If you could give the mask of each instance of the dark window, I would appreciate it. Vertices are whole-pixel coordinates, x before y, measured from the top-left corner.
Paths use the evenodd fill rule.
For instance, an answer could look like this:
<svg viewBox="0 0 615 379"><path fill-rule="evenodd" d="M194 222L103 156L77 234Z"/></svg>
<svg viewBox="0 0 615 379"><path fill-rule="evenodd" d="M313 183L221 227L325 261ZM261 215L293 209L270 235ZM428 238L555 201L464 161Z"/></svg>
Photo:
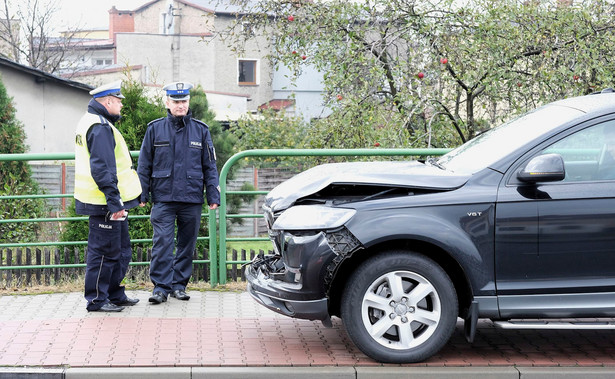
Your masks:
<svg viewBox="0 0 615 379"><path fill-rule="evenodd" d="M110 65L112 64L112 60L110 59L94 59L93 62L93 64L97 66Z"/></svg>
<svg viewBox="0 0 615 379"><path fill-rule="evenodd" d="M238 65L238 69L239 73L238 81L240 85L256 85L256 61L250 60L240 60Z"/></svg>

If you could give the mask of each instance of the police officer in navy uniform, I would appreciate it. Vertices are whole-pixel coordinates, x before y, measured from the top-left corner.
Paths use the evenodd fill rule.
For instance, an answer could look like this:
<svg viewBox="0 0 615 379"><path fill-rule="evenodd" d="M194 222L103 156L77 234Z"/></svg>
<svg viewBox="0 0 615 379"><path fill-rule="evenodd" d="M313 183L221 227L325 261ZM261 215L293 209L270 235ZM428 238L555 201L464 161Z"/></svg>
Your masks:
<svg viewBox="0 0 615 379"><path fill-rule="evenodd" d="M119 120L122 106L121 80L94 89L90 93L93 97L90 101L86 112L77 125L75 141L75 188L74 192L76 213L89 216L89 229L85 281L85 295L88 311L119 312L126 306L134 306L140 300L128 298L121 283L127 271L132 254L128 229L127 210L138 205L141 192L140 182L132 163L130 153L123 137L113 124Z"/></svg>
<svg viewBox="0 0 615 379"><path fill-rule="evenodd" d="M141 197L141 206L151 199L153 205L151 213L151 221L153 228L153 244L150 268L150 277L154 285L153 295L148 299L151 304L159 304L166 301L169 294L179 300L189 300L190 296L186 292L186 287L192 274L192 259L201 222L202 205L204 201L203 193L205 188L209 209L216 209L220 202L219 180L216 165L215 150L207 124L193 118L189 108L190 90L194 85L186 82L175 82L165 86L166 96L167 117L149 122L141 148L137 169L143 190Z"/></svg>

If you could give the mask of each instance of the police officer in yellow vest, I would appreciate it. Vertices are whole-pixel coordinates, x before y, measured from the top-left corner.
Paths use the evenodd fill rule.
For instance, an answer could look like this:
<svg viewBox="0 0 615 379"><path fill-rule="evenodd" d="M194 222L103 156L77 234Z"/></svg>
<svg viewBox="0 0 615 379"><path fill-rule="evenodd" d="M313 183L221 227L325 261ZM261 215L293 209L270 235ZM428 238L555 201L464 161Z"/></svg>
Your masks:
<svg viewBox="0 0 615 379"><path fill-rule="evenodd" d="M90 93L93 97L89 102L87 111L77 126L75 141L75 188L74 192L76 213L89 216L89 229L85 283L85 295L88 311L117 312L121 311L127 306L135 305L139 300L128 298L121 283L126 273L132 254L128 229L127 210L138 205L141 192L141 185L137 174L134 170L129 150L123 137L113 124L119 120L122 106L121 80L94 89Z"/></svg>

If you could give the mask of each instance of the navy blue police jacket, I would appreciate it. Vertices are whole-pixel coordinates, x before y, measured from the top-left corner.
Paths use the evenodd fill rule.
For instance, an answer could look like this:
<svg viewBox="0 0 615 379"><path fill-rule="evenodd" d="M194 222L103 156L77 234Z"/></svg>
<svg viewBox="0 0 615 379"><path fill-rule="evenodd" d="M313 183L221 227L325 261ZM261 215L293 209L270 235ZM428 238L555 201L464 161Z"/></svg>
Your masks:
<svg viewBox="0 0 615 379"><path fill-rule="evenodd" d="M107 123L94 124L88 131L86 136L88 149L90 153L90 169L93 177L100 190L104 193L107 200L107 205L88 204L75 199L75 213L82 215L104 215L117 212L123 209L130 209L135 207L140 203L138 198L125 203L122 203L117 185L118 181L116 173L116 167L114 150L115 148L115 141L112 129ZM120 119L120 116L110 115L107 111L105 107L93 99L89 102L87 112L101 116L114 123Z"/></svg>
<svg viewBox="0 0 615 379"><path fill-rule="evenodd" d="M197 203L202 204L204 200L203 192L206 187L206 195L208 204L220 204L219 178L217 172L215 151L208 127L205 123L192 118L190 109L186 116L180 117L173 116L167 109L167 117L151 121L148 125L139 155L137 171L142 187L141 202L174 202Z"/></svg>

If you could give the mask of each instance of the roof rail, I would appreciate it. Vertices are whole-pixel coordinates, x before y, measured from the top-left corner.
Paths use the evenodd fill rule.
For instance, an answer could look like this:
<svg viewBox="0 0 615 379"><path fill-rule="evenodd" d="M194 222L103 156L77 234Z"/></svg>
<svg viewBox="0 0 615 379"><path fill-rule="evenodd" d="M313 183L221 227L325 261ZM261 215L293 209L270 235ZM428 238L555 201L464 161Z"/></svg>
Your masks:
<svg viewBox="0 0 615 379"><path fill-rule="evenodd" d="M590 93L590 95L592 95L604 93L611 93L615 92L615 89L609 87L604 89L603 90Z"/></svg>

